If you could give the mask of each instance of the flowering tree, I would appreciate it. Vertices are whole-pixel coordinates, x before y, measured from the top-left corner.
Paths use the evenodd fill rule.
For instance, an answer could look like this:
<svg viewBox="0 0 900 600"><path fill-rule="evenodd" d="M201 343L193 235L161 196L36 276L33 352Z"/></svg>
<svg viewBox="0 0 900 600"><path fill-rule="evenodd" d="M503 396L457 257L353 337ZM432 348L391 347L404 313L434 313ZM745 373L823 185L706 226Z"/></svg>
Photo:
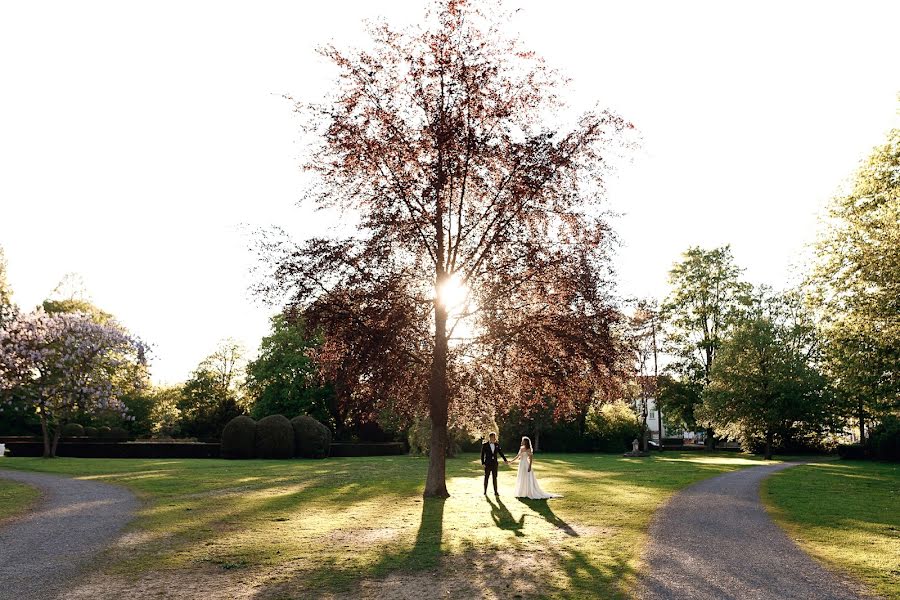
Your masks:
<svg viewBox="0 0 900 600"><path fill-rule="evenodd" d="M127 409L119 399L120 395L141 386L145 380L145 346L113 323L102 326L83 313L62 313L51 315L39 309L34 312L20 315L0 330L0 391L12 394L35 410L40 420L43 436L45 457L55 456L62 426L79 413L91 413L102 410L120 412L125 418Z"/></svg>
<svg viewBox="0 0 900 600"><path fill-rule="evenodd" d="M400 32L383 23L372 26L372 51L343 51L330 46L321 52L341 71L334 96L317 105L297 109L310 116L318 144L306 166L319 177L311 199L318 207L332 207L360 217L353 234L316 238L300 246L267 238L262 247L275 266L266 292L291 298L312 325L324 329L325 343L318 354L343 400L358 398L361 411L380 402L430 414L432 448L424 496L447 497L444 461L449 419L464 412L487 414L500 402L518 402L525 413L553 397L559 417L578 410L606 383L618 353L609 326L619 317L612 308L608 250L611 236L600 205L610 145L629 124L608 111L587 112L570 123L552 123L563 110L557 93L565 81L539 58L502 32L502 23L487 1L437 0L426 26Z"/></svg>

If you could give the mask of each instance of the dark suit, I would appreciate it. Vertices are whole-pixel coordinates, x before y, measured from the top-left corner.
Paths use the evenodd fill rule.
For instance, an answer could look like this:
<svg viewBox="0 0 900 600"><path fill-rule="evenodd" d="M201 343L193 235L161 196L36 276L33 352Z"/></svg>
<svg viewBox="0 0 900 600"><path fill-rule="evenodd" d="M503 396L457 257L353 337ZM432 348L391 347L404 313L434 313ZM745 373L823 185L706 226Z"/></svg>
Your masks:
<svg viewBox="0 0 900 600"><path fill-rule="evenodd" d="M498 463L498 455L505 461L507 460L500 447L499 443L494 443L494 448L492 452L490 442L485 442L482 447L481 454L481 462L485 469L484 482L484 492L487 493L488 478L492 476L495 494L498 493L497 485Z"/></svg>

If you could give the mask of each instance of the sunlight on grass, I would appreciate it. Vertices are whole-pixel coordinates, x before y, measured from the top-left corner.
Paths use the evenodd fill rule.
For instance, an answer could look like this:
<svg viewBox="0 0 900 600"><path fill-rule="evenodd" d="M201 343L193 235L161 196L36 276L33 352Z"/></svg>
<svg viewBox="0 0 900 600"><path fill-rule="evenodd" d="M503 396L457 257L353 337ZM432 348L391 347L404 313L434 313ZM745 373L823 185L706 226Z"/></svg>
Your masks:
<svg viewBox="0 0 900 600"><path fill-rule="evenodd" d="M762 496L773 516L805 550L826 563L865 583L877 593L890 598L900 598L900 465L874 462L842 461L801 466L777 473L764 482Z"/></svg>
<svg viewBox="0 0 900 600"><path fill-rule="evenodd" d="M288 461L33 459L7 460L10 467L99 479L131 488L145 503L129 532L129 552L112 555L106 570L112 576L132 578L142 573L167 571L189 577L204 565L240 573L241 579L272 593L257 596L285 598L344 592L352 596L359 587L398 573L437 572L430 576L470 578L487 559L501 561L510 556L540 557L535 585L540 594L563 598L598 597L625 598L631 590L652 512L675 491L700 479L760 463L734 455L702 455L672 452L645 459L629 459L613 455L539 455L534 466L544 488L565 496L549 502L519 500L511 496L516 469L500 467L500 498L482 495L482 472L476 456L468 455L447 461L449 500L424 500L420 497L428 460L414 457L339 458L322 461ZM501 585L487 574L479 584L485 593Z"/></svg>
<svg viewBox="0 0 900 600"><path fill-rule="evenodd" d="M40 497L40 492L34 487L21 483L4 480L0 479L0 521L11 518L24 512L37 503Z"/></svg>

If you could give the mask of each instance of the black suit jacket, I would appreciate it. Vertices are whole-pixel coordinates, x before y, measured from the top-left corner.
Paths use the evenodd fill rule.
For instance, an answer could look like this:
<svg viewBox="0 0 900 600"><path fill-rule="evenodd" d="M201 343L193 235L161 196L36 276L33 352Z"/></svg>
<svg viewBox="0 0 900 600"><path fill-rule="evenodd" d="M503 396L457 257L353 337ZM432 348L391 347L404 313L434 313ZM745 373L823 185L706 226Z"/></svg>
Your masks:
<svg viewBox="0 0 900 600"><path fill-rule="evenodd" d="M500 447L499 443L495 443L493 453L491 450L489 442L485 442L482 447L481 454L481 463L485 466L491 466L498 463L498 454L505 461L507 460Z"/></svg>

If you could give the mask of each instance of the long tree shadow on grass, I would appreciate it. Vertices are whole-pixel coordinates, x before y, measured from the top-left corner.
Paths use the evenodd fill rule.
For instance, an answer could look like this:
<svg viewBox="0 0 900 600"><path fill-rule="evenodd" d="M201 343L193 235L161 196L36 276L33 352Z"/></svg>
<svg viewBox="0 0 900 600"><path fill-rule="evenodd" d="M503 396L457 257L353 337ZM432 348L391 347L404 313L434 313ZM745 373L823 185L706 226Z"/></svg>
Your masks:
<svg viewBox="0 0 900 600"><path fill-rule="evenodd" d="M443 532L443 518L446 499L442 498L428 498L423 500L422 514L415 542L407 558L403 563L405 567L413 570L432 568L438 565L441 557L441 547Z"/></svg>
<svg viewBox="0 0 900 600"><path fill-rule="evenodd" d="M299 598L314 597L317 592L349 594L347 597L359 597L364 580L383 578L397 571L412 573L435 569L439 566L442 557L443 523L446 499L437 498L422 499L422 510L419 525L414 542L405 548L386 549L375 563L360 569L340 564L332 558L323 558L314 570L298 573L290 579L263 588L252 597L261 599L278 598Z"/></svg>
<svg viewBox="0 0 900 600"><path fill-rule="evenodd" d="M578 532L564 520L554 513L547 500L537 500L518 498L519 501L527 506L533 511L537 513L549 523L557 528L570 537L579 537Z"/></svg>
<svg viewBox="0 0 900 600"><path fill-rule="evenodd" d="M523 537L524 520L525 516L523 514L517 521L499 497L496 498L496 503L490 499L490 497L484 496L491 507L491 517L497 527L501 529L513 532L516 537Z"/></svg>

